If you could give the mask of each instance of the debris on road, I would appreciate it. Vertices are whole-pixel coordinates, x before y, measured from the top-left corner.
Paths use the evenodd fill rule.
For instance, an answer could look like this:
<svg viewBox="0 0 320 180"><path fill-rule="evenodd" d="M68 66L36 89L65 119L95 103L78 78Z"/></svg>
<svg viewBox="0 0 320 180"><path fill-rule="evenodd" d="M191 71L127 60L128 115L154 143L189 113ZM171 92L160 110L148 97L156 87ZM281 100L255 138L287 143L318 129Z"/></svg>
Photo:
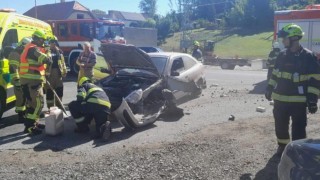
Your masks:
<svg viewBox="0 0 320 180"><path fill-rule="evenodd" d="M235 116L234 115L230 115L228 119L228 120L233 121L235 120Z"/></svg>
<svg viewBox="0 0 320 180"><path fill-rule="evenodd" d="M267 110L263 107L257 107L256 110L258 112L265 112Z"/></svg>
<svg viewBox="0 0 320 180"><path fill-rule="evenodd" d="M269 104L273 106L274 105L274 101L270 101Z"/></svg>

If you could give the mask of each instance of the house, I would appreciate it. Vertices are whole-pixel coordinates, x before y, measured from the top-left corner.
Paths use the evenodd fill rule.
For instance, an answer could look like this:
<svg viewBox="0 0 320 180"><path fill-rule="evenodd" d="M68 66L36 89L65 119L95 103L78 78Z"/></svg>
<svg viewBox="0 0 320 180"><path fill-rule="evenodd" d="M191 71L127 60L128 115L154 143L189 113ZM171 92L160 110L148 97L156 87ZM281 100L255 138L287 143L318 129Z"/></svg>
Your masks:
<svg viewBox="0 0 320 180"><path fill-rule="evenodd" d="M25 15L39 19L44 21L51 20L56 20L77 19L96 19L96 18L92 12L87 8L76 1L70 1L66 2L63 0L61 0L60 3L48 4L44 5L36 6L32 8L23 14Z"/></svg>
<svg viewBox="0 0 320 180"><path fill-rule="evenodd" d="M124 22L126 27L128 27L132 26L137 23L141 22L145 22L146 20L146 18L141 13L127 12L111 10L109 10L108 13L109 20L110 19L116 20Z"/></svg>

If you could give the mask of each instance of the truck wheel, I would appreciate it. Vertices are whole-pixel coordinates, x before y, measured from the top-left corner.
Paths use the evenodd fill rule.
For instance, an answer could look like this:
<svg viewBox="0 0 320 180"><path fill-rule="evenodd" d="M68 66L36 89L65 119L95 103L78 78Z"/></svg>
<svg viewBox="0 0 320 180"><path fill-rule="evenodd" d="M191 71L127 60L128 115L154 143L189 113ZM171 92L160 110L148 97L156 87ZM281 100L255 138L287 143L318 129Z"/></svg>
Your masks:
<svg viewBox="0 0 320 180"><path fill-rule="evenodd" d="M5 110L6 104L6 96L3 90L1 88L0 91L0 120Z"/></svg>
<svg viewBox="0 0 320 180"><path fill-rule="evenodd" d="M228 69L233 70L235 69L235 65L229 65Z"/></svg>
<svg viewBox="0 0 320 180"><path fill-rule="evenodd" d="M220 65L222 69L229 69L229 63L226 62L222 62Z"/></svg>

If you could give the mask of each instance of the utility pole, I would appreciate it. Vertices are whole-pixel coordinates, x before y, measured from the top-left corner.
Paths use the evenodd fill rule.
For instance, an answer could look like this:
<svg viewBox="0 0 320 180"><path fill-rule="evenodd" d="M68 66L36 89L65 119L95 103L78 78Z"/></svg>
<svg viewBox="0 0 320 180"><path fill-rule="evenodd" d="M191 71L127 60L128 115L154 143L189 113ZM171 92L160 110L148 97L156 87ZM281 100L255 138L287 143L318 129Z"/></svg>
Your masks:
<svg viewBox="0 0 320 180"><path fill-rule="evenodd" d="M35 17L37 20L37 5L36 0L35 1Z"/></svg>

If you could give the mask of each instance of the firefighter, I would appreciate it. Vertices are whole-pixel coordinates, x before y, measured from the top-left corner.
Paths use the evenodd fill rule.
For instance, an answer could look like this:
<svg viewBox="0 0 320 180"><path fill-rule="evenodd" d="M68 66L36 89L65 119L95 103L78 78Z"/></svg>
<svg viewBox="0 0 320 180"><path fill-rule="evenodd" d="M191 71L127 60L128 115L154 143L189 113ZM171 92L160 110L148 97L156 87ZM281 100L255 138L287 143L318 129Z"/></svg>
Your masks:
<svg viewBox="0 0 320 180"><path fill-rule="evenodd" d="M66 77L67 71L66 67L62 50L58 47L58 42L56 37L52 37L49 41L52 63L48 68L47 72L47 77L46 77L49 82L51 86L56 92L60 100L62 100L63 94L63 78ZM53 106L57 106L61 109L63 109L62 105L61 105L55 97L53 91L46 84L46 100L48 109Z"/></svg>
<svg viewBox="0 0 320 180"><path fill-rule="evenodd" d="M12 75L11 78L11 83L14 87L14 93L16 98L15 107L15 111L18 115L18 119L20 123L24 122L24 117L26 109L26 99L23 93L21 86L21 84L18 70L19 70L20 59L20 55L21 55L24 49L24 46L32 41L31 38L24 38L18 43L16 48L11 52L10 53L8 58L10 61L9 60L10 66L10 70Z"/></svg>
<svg viewBox="0 0 320 180"><path fill-rule="evenodd" d="M300 45L299 40L304 36L301 27L295 24L288 24L281 29L278 33L278 37L282 38L282 42L286 50L281 51L275 62L275 64L265 95L268 100L274 99L274 106L273 113L275 121L275 128L278 145L278 148L276 154L281 155L286 145L290 142L289 129L289 122L291 117L292 123L292 128L291 130L292 140L294 140L306 138L307 114L307 110L312 114L317 112L317 102L320 91L320 68L315 55L309 50Z"/></svg>
<svg viewBox="0 0 320 180"><path fill-rule="evenodd" d="M197 59L197 60L202 61L202 53L200 49L199 50L200 44L198 41L194 41L193 45L193 49L192 56Z"/></svg>
<svg viewBox="0 0 320 180"><path fill-rule="evenodd" d="M269 80L272 73L274 67L275 61L280 52L279 42L278 44L278 42L274 42L273 44L273 48L271 52L269 54L267 62L268 72L267 76L267 80Z"/></svg>
<svg viewBox="0 0 320 180"><path fill-rule="evenodd" d="M104 90L99 87L95 85L91 82L90 78L86 77L82 77L78 83L78 89L77 100L71 102L68 106L71 114L75 120L77 127L75 130L76 133L85 133L89 132L89 126L88 126L93 118L95 119L96 129L96 133L94 139L102 138L103 140L107 140L111 134L111 126L108 120L108 116L110 112L111 105L109 99Z"/></svg>
<svg viewBox="0 0 320 180"><path fill-rule="evenodd" d="M96 63L96 54L91 50L91 46L89 42L85 42L83 46L83 52L81 53L80 54L76 62L77 64L78 66L79 64L80 70L78 76L78 83L82 77L87 77L91 79L92 79L93 75L93 68Z"/></svg>
<svg viewBox="0 0 320 180"><path fill-rule="evenodd" d="M42 133L44 126L38 123L40 113L42 112L43 104L43 85L45 78L45 64L49 65L53 62L50 57L50 52L45 50L43 46L46 36L45 32L41 30L36 30L32 36L32 42L26 45L20 57L20 68L19 72L22 88L27 100L27 105L25 118L25 127L24 132L30 135L37 135Z"/></svg>

